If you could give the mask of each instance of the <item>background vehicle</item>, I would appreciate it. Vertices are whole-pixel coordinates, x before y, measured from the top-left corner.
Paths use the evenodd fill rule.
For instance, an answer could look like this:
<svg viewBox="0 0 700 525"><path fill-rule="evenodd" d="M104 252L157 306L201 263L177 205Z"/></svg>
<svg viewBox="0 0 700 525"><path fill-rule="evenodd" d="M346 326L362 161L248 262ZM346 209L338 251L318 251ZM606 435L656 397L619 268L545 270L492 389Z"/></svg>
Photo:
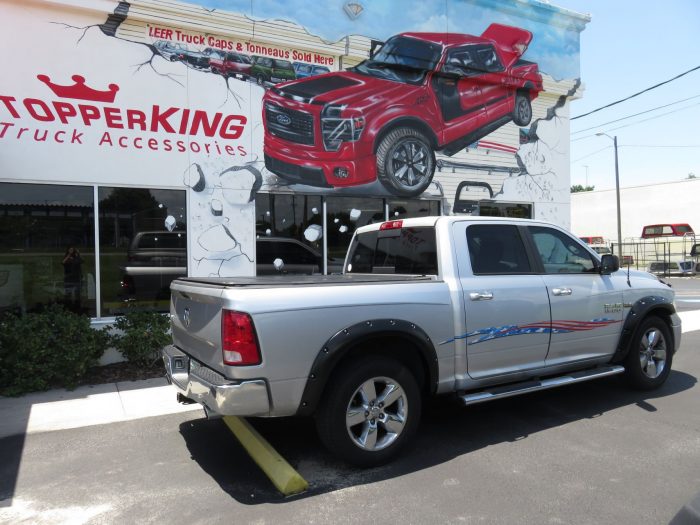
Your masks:
<svg viewBox="0 0 700 525"><path fill-rule="evenodd" d="M154 42L153 46L164 59L171 61L183 60L187 52L187 49L185 45L168 41L161 40Z"/></svg>
<svg viewBox="0 0 700 525"><path fill-rule="evenodd" d="M208 69L210 60L209 55L199 51L193 49L185 48L185 51L181 60L190 65L198 69Z"/></svg>
<svg viewBox="0 0 700 525"><path fill-rule="evenodd" d="M166 231L142 231L134 237L127 253L128 262L122 269L121 283L122 299L127 300L132 298L147 299L167 298L170 294L170 285L173 280L187 275L186 234ZM308 275L323 273L323 259L320 253L309 246L293 238L262 236L256 239L256 271L258 275ZM339 273L342 269L342 262L328 257L327 265L328 273ZM281 264L275 265L277 258Z"/></svg>
<svg viewBox="0 0 700 525"><path fill-rule="evenodd" d="M685 276L694 276L696 273L695 262L691 260L678 260L674 261L655 261L648 264L647 271L656 275Z"/></svg>
<svg viewBox="0 0 700 525"><path fill-rule="evenodd" d="M272 88L264 95L265 161L268 170L291 182L315 186L344 187L379 181L391 192L402 197L415 197L427 190L435 171L435 150L450 156L511 121L520 126L528 126L532 117L531 103L543 88L537 64L521 59L532 38L530 31L492 23L481 36L438 33L403 33L389 39L372 58L348 70L303 79Z"/></svg>
<svg viewBox="0 0 700 525"><path fill-rule="evenodd" d="M210 65L212 72L228 76L236 76L242 79L247 79L251 74L252 62L249 56L238 53L232 52L221 53L221 56L210 56Z"/></svg>
<svg viewBox="0 0 700 525"><path fill-rule="evenodd" d="M320 65L315 65L299 62L294 62L293 65L297 80L298 79L304 78L312 76L331 72L328 67Z"/></svg>
<svg viewBox="0 0 700 525"><path fill-rule="evenodd" d="M605 239L601 236L580 236L579 238L584 242L590 245L593 244L606 244Z"/></svg>
<svg viewBox="0 0 700 525"><path fill-rule="evenodd" d="M644 226L641 236L643 238L649 238L673 236L682 236L695 234L690 225L686 223L678 223L676 224L660 224Z"/></svg>
<svg viewBox="0 0 700 525"><path fill-rule="evenodd" d="M250 76L256 79L257 82L260 86L267 82L277 84L275 83L285 82L296 78L295 71L290 61L253 55L252 60L252 67L250 71Z"/></svg>
<svg viewBox="0 0 700 525"><path fill-rule="evenodd" d="M409 441L419 422L423 396L452 393L467 405L624 372L632 387L654 389L665 382L681 337L680 320L673 307L674 292L649 273L631 270L620 273L616 255L596 256L577 239L557 226L533 220L450 216L398 220L357 228L346 256L343 275L297 277L283 281L274 277L209 279L199 278L178 279L172 283L171 311L173 342L163 353L169 377L179 394L202 404L208 414L274 417L314 414L319 434L328 448L353 464L374 465L389 461Z"/></svg>

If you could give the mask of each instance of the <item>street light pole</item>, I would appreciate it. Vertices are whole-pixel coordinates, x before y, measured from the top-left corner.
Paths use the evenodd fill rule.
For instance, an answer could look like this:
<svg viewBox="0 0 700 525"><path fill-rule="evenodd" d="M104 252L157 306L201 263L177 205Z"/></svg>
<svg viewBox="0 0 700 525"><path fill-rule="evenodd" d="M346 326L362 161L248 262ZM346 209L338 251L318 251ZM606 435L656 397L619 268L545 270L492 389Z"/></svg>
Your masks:
<svg viewBox="0 0 700 525"><path fill-rule="evenodd" d="M615 163L616 196L617 222L618 253L621 258L622 252L621 218L620 193L619 176L618 151L617 136L612 137L603 132L598 132L595 136L605 136L612 140L614 145Z"/></svg>
<svg viewBox="0 0 700 525"><path fill-rule="evenodd" d="M622 247L621 224L621 217L620 194L619 174L618 159L618 153L617 136L614 136L613 141L614 145L615 159L615 167L616 189L617 220L618 249L618 254L622 260Z"/></svg>

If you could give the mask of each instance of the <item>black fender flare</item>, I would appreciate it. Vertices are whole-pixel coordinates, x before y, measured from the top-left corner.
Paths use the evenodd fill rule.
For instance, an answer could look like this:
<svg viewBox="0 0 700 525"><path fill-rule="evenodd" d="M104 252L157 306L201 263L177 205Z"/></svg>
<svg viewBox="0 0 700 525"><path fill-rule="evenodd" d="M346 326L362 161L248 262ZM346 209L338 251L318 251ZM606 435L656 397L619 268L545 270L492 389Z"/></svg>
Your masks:
<svg viewBox="0 0 700 525"><path fill-rule="evenodd" d="M339 331L328 340L320 350L315 359L310 371L297 415L310 415L315 412L328 381L336 366L348 352L364 343L373 339L391 337L405 340L413 344L418 350L422 361L426 368L429 382L427 386L432 394L436 391L438 378L438 369L437 354L430 338L425 331L414 323L408 321L395 319L378 319L364 321L353 325Z"/></svg>
<svg viewBox="0 0 700 525"><path fill-rule="evenodd" d="M667 316L676 313L673 303L664 297L658 296L646 296L636 301L632 306L624 322L618 346L614 355L611 361L613 363L621 363L626 357L629 350L631 339L640 323L649 315L658 312ZM675 348L675 341L673 341L670 347Z"/></svg>

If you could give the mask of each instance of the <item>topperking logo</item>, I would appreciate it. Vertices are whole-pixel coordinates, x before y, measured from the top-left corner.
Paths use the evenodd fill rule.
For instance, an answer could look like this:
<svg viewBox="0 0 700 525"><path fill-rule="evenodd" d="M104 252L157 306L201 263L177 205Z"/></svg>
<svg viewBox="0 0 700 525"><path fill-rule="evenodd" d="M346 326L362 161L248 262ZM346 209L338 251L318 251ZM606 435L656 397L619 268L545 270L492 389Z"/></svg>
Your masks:
<svg viewBox="0 0 700 525"><path fill-rule="evenodd" d="M219 112L212 113L202 110L154 104L147 108L124 108L114 104L121 87L111 82L104 91L87 85L85 77L76 74L71 77L73 84L65 85L55 83L48 75L40 74L35 77L47 87L53 98L21 98L0 94L0 141L14 140L39 143L48 142L79 145L92 144L100 147L183 153L187 152L226 156L247 156L245 147L231 142L241 138L248 120L246 116Z"/></svg>

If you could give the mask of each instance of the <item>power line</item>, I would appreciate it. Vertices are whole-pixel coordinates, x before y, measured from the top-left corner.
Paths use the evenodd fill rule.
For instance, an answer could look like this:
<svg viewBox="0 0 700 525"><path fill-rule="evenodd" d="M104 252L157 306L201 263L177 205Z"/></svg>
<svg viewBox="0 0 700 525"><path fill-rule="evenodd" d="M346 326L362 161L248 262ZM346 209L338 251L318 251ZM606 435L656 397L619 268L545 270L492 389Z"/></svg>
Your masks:
<svg viewBox="0 0 700 525"><path fill-rule="evenodd" d="M700 97L700 94L679 100L663 105L659 106L640 112L627 116L617 119L602 123L591 127L576 131L571 133L573 135L594 129L599 129L603 126L613 123L621 121L661 109L680 103Z"/></svg>
<svg viewBox="0 0 700 525"><path fill-rule="evenodd" d="M629 148L700 148L700 144L682 145L647 145L630 144L626 145L618 145L618 149ZM613 147L611 146L607 146L577 159L573 160L572 163L576 163L580 161L595 155Z"/></svg>
<svg viewBox="0 0 700 525"><path fill-rule="evenodd" d="M603 148L602 148L584 156L579 158L572 161L572 163L576 163L587 158L597 154L608 149L612 148L612 146L607 146Z"/></svg>
<svg viewBox="0 0 700 525"><path fill-rule="evenodd" d="M669 83L690 73L696 70L700 69L700 65L697 66L675 76L674 77L647 88L622 99L615 101L611 103L588 112L571 118L570 120L575 120L592 114L623 102L638 96L644 93L652 90Z"/></svg>
<svg viewBox="0 0 700 525"><path fill-rule="evenodd" d="M696 103L680 108L657 115L652 117L614 128L609 129L605 131L613 131L624 128L636 125L645 122L659 118L681 111L700 105L700 103ZM571 142L575 142L596 136L596 134L592 134L585 136L576 138L571 140ZM596 125L595 129L596 128L600 129Z"/></svg>
<svg viewBox="0 0 700 525"><path fill-rule="evenodd" d="M692 107L700 105L700 103L695 103L697 104L693 104L667 112L645 119L621 126L615 127L606 131L613 131L636 125L645 122L652 120L671 114L688 109Z"/></svg>

